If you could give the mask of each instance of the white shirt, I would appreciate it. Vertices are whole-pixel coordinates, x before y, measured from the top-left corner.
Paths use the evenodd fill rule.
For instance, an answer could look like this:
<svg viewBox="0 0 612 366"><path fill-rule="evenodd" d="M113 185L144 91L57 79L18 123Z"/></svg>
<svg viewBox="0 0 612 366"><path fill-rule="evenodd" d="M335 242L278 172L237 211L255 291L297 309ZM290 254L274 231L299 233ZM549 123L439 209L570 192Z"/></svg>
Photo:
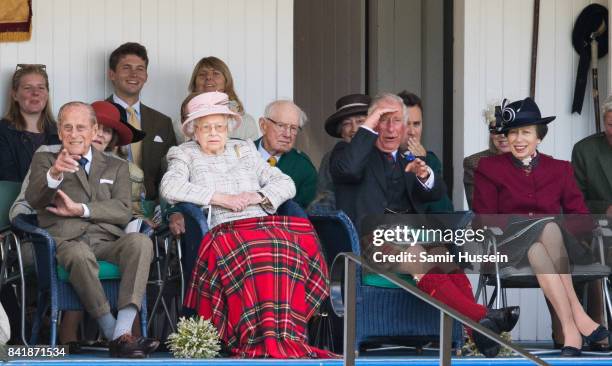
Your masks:
<svg viewBox="0 0 612 366"><path fill-rule="evenodd" d="M267 161L272 156L263 146L263 139L259 141L258 151L264 160ZM276 159L277 163L277 165L280 160L282 156L282 154L280 155L276 155L274 156Z"/></svg>
<svg viewBox="0 0 612 366"><path fill-rule="evenodd" d="M62 182L64 177L62 172L58 181L51 176L50 172L50 168L47 173L47 179L48 187L52 189L57 189ZM85 165L84 169L87 174L89 174L91 167L92 157L93 155L91 145L89 150L83 157L89 161ZM90 217L90 212L86 204L81 203L84 212L81 217L86 218Z"/></svg>
<svg viewBox="0 0 612 366"><path fill-rule="evenodd" d="M141 116L140 109L141 103L139 99L135 104L134 104L130 106L124 101L120 98L114 94L112 96L113 101L123 107L127 112L127 108L131 107L134 110L139 121L141 120Z"/></svg>

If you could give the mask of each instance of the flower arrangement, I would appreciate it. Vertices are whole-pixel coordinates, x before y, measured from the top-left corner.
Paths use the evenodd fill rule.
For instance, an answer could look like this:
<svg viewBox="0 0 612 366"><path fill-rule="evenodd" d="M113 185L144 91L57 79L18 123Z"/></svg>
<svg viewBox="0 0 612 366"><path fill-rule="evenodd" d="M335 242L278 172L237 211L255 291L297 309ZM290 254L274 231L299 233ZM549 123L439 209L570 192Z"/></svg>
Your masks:
<svg viewBox="0 0 612 366"><path fill-rule="evenodd" d="M169 335L167 344L174 357L181 358L212 358L216 357L220 349L219 336L217 330L211 322L201 317L191 318L187 318L181 317L177 325L177 331Z"/></svg>
<svg viewBox="0 0 612 366"><path fill-rule="evenodd" d="M482 355L477 348L475 344L471 338L468 338L461 349L461 354L465 356L480 356ZM513 355L513 352L510 348L502 347L497 357L508 357ZM500 335L501 338L508 342L512 342L511 333L507 332L502 332Z"/></svg>

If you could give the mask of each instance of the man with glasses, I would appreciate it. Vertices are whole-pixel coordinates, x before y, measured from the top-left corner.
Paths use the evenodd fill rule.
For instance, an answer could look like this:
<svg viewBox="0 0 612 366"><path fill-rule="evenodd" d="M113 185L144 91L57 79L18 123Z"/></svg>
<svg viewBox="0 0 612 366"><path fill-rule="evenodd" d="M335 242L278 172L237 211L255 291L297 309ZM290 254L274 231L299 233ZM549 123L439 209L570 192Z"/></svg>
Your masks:
<svg viewBox="0 0 612 366"><path fill-rule="evenodd" d="M294 148L297 135L307 121L306 115L296 104L288 100L279 100L271 103L265 108L264 116L258 120L263 136L259 139L255 143L261 155L271 166L275 166L291 177L295 184L297 191L294 201L305 210L315 197L317 181L317 172L309 157L304 153ZM297 216L305 215L302 213Z"/></svg>

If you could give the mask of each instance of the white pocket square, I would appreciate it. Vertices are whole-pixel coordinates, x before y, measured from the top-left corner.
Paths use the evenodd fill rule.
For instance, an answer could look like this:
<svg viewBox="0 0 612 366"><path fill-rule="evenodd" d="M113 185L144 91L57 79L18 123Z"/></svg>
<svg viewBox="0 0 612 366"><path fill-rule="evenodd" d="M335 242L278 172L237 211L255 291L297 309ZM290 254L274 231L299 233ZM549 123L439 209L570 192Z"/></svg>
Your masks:
<svg viewBox="0 0 612 366"><path fill-rule="evenodd" d="M100 184L113 184L114 182L113 180L105 179L100 179Z"/></svg>
<svg viewBox="0 0 612 366"><path fill-rule="evenodd" d="M158 135L157 134L153 140L155 142L162 143L163 141L163 139Z"/></svg>

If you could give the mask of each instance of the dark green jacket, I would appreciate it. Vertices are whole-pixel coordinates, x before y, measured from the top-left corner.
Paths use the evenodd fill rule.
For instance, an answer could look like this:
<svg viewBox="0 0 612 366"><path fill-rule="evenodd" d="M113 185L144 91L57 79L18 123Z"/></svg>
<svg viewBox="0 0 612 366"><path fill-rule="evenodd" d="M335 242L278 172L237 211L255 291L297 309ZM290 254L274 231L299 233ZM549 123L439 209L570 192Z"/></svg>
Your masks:
<svg viewBox="0 0 612 366"><path fill-rule="evenodd" d="M584 195L584 199L591 213L596 214L604 214L609 206L612 205L612 147L608 142L604 133L602 132L590 136L578 142L574 147L572 153L572 163L576 180L580 189Z"/></svg>
<svg viewBox="0 0 612 366"><path fill-rule="evenodd" d="M307 155L299 150L291 149L290 151L282 155L276 166L284 173L291 177L295 184L296 188L296 195L293 200L297 202L302 208L306 209L310 203L314 200L316 194L317 178L317 173L316 169ZM261 138L254 142L259 149L261 142Z"/></svg>
<svg viewBox="0 0 612 366"><path fill-rule="evenodd" d="M444 194L440 200L424 204L426 214L427 213L439 213L454 212L453 204L447 194ZM433 152L427 151L425 162L431 168L434 173L435 179L443 179L442 166L441 162Z"/></svg>

